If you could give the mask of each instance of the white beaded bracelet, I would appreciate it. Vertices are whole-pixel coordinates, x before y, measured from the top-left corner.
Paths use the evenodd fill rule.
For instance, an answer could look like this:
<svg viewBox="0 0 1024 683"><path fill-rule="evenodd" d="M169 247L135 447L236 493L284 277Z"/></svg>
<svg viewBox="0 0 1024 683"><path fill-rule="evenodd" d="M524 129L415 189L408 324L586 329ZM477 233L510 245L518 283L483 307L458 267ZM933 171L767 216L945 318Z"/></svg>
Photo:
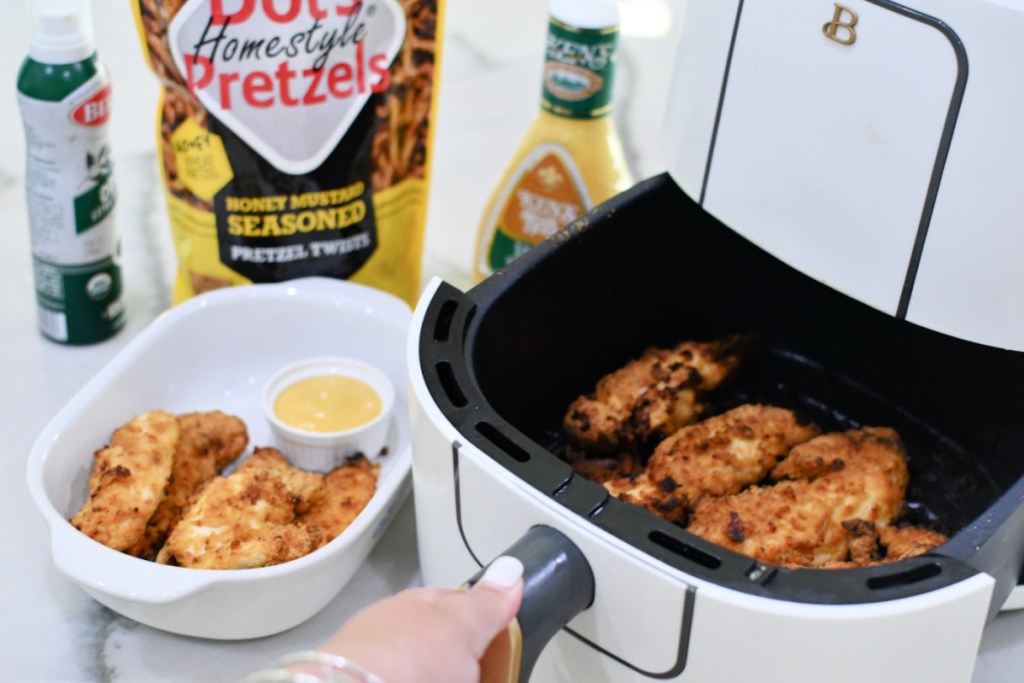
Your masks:
<svg viewBox="0 0 1024 683"><path fill-rule="evenodd" d="M274 662L270 667L252 674L243 679L241 683L384 683L379 677L341 656L319 651L309 650L286 655Z"/></svg>

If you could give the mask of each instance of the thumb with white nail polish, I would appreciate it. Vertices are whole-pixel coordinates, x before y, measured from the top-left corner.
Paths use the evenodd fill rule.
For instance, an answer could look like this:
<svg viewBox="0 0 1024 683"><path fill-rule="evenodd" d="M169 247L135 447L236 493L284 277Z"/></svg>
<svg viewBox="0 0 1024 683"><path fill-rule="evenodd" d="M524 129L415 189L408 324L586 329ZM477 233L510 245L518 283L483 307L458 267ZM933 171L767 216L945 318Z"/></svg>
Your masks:
<svg viewBox="0 0 1024 683"><path fill-rule="evenodd" d="M523 577L524 567L520 559L510 556L501 556L494 560L486 569L479 581L501 589L510 589Z"/></svg>

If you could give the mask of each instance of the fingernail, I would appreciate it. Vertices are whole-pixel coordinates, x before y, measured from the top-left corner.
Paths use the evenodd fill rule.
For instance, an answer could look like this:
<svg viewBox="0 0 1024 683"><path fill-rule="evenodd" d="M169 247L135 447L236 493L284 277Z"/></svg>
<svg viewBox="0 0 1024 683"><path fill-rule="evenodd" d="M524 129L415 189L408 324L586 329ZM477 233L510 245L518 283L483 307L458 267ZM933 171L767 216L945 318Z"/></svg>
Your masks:
<svg viewBox="0 0 1024 683"><path fill-rule="evenodd" d="M501 556L493 561L487 568L479 580L480 581L502 589L506 589L510 588L523 576L524 568L522 563L519 559L509 556Z"/></svg>

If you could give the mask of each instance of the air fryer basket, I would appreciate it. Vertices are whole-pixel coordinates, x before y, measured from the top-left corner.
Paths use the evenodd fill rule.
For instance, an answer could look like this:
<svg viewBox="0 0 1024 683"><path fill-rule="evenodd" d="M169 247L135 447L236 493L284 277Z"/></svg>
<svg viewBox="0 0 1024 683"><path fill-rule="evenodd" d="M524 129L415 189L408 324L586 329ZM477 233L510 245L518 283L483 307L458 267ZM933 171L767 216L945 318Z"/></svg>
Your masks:
<svg viewBox="0 0 1024 683"><path fill-rule="evenodd" d="M444 413L468 439L526 481L600 527L683 571L750 593L803 602L855 603L888 600L934 590L983 570L997 579L993 615L1017 581L1024 557L1024 354L977 345L931 331L872 309L788 267L715 220L664 175L646 181L595 209L467 293L443 284L427 312L420 345L428 388ZM752 400L790 407L830 431L879 424L896 428L908 448L911 480L905 520L948 533L952 540L927 555L880 566L839 570L791 570L767 566L707 542L637 507L609 498L602 487L575 475L558 456L564 446L560 423L570 402L603 375L650 347L735 333L750 333L755 348L736 381L715 394L712 413Z"/></svg>

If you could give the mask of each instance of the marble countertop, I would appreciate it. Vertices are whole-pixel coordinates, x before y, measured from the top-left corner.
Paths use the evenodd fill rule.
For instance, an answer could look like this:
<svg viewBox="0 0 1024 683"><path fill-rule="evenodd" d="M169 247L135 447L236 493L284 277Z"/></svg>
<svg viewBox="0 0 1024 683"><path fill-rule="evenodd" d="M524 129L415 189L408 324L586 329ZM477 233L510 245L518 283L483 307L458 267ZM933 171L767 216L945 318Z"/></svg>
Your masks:
<svg viewBox="0 0 1024 683"><path fill-rule="evenodd" d="M0 464L0 546L6 550L0 571L0 683L92 683L233 681L283 653L322 643L351 614L376 599L420 582L416 556L415 521L410 499L359 572L326 609L307 622L283 634L251 641L223 642L176 636L135 623L101 606L55 569L50 559L47 528L30 501L25 481L25 461L36 437L59 408L142 329L169 306L175 264L158 176L154 136L157 84L142 62L129 6L124 0L94 0L97 44L112 73L114 85L114 146L124 253L128 325L117 337L98 345L76 348L49 343L37 333L24 192L24 148L14 94L15 73L27 48L26 23L20 5L5 9L0 28L0 80L9 90L0 100L0 120L7 134L0 137L0 212L7 246L0 254L0 290L8 292L0 306L0 431L4 446ZM546 2L539 0L505 3L447 0L448 19L423 278L437 275L458 286L466 286L477 221L490 188L535 111L538 101ZM658 173L657 143L671 54L682 0L619 0L623 11L623 57L619 68L616 119L636 178ZM1019 680L1024 666L1024 611L999 615L985 632L973 683L998 683Z"/></svg>

